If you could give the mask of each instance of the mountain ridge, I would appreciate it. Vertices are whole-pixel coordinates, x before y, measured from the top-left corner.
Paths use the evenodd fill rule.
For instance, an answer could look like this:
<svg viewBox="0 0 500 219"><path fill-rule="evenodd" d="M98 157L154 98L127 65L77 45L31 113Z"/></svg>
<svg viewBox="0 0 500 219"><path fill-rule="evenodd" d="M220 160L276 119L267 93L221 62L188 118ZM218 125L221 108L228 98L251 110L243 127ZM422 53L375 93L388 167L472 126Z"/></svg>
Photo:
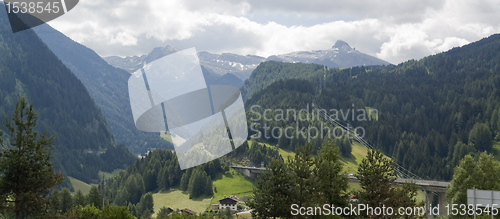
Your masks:
<svg viewBox="0 0 500 219"><path fill-rule="evenodd" d="M266 60L279 61L294 63L298 62L325 65L331 68L348 68L358 66L366 66L385 65L389 65L390 63L372 56L363 53L350 47L349 44L341 40L337 40L331 49L323 50L302 51L298 51L279 55L274 55L267 58Z"/></svg>
<svg viewBox="0 0 500 219"><path fill-rule="evenodd" d="M389 65L390 63L372 56L360 52L350 47L348 43L338 39L331 49L323 50L299 51L277 55L272 55L266 58L254 55L240 55L231 53L213 54L205 51L197 52L201 65L217 74L222 75L227 73L231 73L235 75L243 81L249 78L253 70L255 70L260 63L267 61L279 61L293 63L297 62L319 64L337 68L347 68L357 66ZM156 47L147 55L127 57L124 58L116 56L102 57L111 65L126 70L130 73L134 72L148 62L148 57L155 57L159 58L160 54L164 56L181 50L179 50L169 46L164 47ZM167 51L162 53L158 51Z"/></svg>

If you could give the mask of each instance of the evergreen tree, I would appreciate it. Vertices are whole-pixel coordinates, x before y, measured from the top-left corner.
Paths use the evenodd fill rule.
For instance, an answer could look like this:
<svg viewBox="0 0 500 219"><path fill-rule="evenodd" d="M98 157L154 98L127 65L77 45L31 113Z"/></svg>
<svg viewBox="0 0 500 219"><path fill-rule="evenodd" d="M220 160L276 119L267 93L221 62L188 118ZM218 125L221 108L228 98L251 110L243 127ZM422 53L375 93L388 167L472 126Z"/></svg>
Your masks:
<svg viewBox="0 0 500 219"><path fill-rule="evenodd" d="M86 204L85 196L84 196L82 191L80 190L78 190L75 195L74 202L75 200L75 206L85 206Z"/></svg>
<svg viewBox="0 0 500 219"><path fill-rule="evenodd" d="M143 180L140 174L137 173L132 175L128 177L125 183L124 188L126 188L126 192L128 192L129 196L128 200L127 198L126 200L134 204L137 204L140 200L140 198L145 191ZM125 192L125 190L121 192Z"/></svg>
<svg viewBox="0 0 500 219"><path fill-rule="evenodd" d="M114 200L114 204L121 206L123 205L129 200L130 194L125 186L118 191L118 192Z"/></svg>
<svg viewBox="0 0 500 219"><path fill-rule="evenodd" d="M316 200L320 202L332 204L336 206L344 206L348 203L345 197L349 180L346 174L342 173L343 165L340 161L340 154L338 148L335 149L332 142L323 146L314 163L314 167L313 171L314 175L313 180L316 182L314 195Z"/></svg>
<svg viewBox="0 0 500 219"><path fill-rule="evenodd" d="M49 137L46 131L41 136L34 130L37 124L38 115L31 104L28 104L25 98L21 97L17 102L11 121L6 116L4 124L10 137L10 144L12 147L7 146L0 138L0 143L2 147L2 152L0 160L0 168L3 172L0 176L0 194L2 202L6 202L15 204L13 208L8 208L9 211L13 209L16 218L34 214L41 215L50 208L50 203L48 197L51 188L59 184L64 180L60 173L54 175L54 167L50 160L50 151L54 147L50 146L56 137Z"/></svg>
<svg viewBox="0 0 500 219"><path fill-rule="evenodd" d="M290 145L290 141L286 136L284 132L285 132L283 129L283 132L278 141L277 147L278 146L280 148L287 149ZM291 136L287 134L289 133L285 133L289 136Z"/></svg>
<svg viewBox="0 0 500 219"><path fill-rule="evenodd" d="M362 161L358 168L358 176L362 190L358 194L358 199L360 203L375 207L391 206L396 207L412 207L416 206L416 202L417 186L413 183L406 183L399 187L394 183L395 179L394 172L394 161L385 157L380 151L369 150L367 156ZM369 215L369 217L381 218L385 215ZM396 214L391 216L391 218L397 218Z"/></svg>
<svg viewBox="0 0 500 219"><path fill-rule="evenodd" d="M134 215L138 215L137 206L135 204L129 203L128 204L128 211L132 213Z"/></svg>
<svg viewBox="0 0 500 219"><path fill-rule="evenodd" d="M188 187L191 175L192 169L193 168L186 170L186 171L183 175L182 173L181 183L180 181L181 186L181 190L183 191L187 191L188 189Z"/></svg>
<svg viewBox="0 0 500 219"><path fill-rule="evenodd" d="M351 155L352 149L351 142L347 134L341 139L338 139L337 141L339 145L340 149L340 151L344 157L350 157Z"/></svg>
<svg viewBox="0 0 500 219"><path fill-rule="evenodd" d="M393 171L394 163L393 161L387 158L379 151L369 150L367 156L362 161L358 168L358 178L360 182L360 185L363 191L359 192L358 199L360 203L367 204L374 207L381 207L384 205L388 206L389 199L394 196L393 190L395 178Z"/></svg>
<svg viewBox="0 0 500 219"><path fill-rule="evenodd" d="M295 204L302 206L321 206L326 203L332 204L336 206L344 206L347 204L346 193L348 186L348 179L346 175L342 173L342 166L339 150L333 146L333 141L329 144L322 147L317 157L312 157L312 147L308 144L297 148L295 158L288 161L288 163L284 163L282 159L273 159L271 162L261 174L257 181L256 187L254 190L254 199L248 203L250 207L254 209L253 216L260 218L276 217L287 218L291 217L290 205Z"/></svg>
<svg viewBox="0 0 500 219"><path fill-rule="evenodd" d="M178 162L175 162L175 164L171 164L168 168L169 178L169 186L171 187L179 185L181 180L181 172L180 167ZM174 153L174 158L171 159L174 161L178 160L177 159L175 154ZM220 165L217 166L220 167ZM218 161L217 159L216 161Z"/></svg>
<svg viewBox="0 0 500 219"><path fill-rule="evenodd" d="M208 176L206 181L205 190L206 190L205 194L209 196L212 196L214 194L213 189L213 184L212 180L210 176Z"/></svg>
<svg viewBox="0 0 500 219"><path fill-rule="evenodd" d="M145 188L145 192L150 192L155 190L158 188L157 179L157 171L153 170L155 169L149 169L151 170L147 170L144 174L143 177Z"/></svg>
<svg viewBox="0 0 500 219"><path fill-rule="evenodd" d="M140 219L152 219L152 215L151 211L145 210L140 217Z"/></svg>
<svg viewBox="0 0 500 219"><path fill-rule="evenodd" d="M87 203L96 207L100 209L102 208L102 197L97 187L96 186L92 186L88 195L87 196Z"/></svg>
<svg viewBox="0 0 500 219"><path fill-rule="evenodd" d="M191 175L189 182L188 187L189 198L195 198L200 196L204 194L206 194L207 176L206 174L201 168L197 167L193 172Z"/></svg>
<svg viewBox="0 0 500 219"><path fill-rule="evenodd" d="M73 198L71 193L68 188L64 188L61 190L60 197L60 210L63 212L61 213L65 213L74 206Z"/></svg>
<svg viewBox="0 0 500 219"><path fill-rule="evenodd" d="M256 183L256 186L253 191L253 199L249 201L248 206L253 209L252 213L252 217L257 218L279 217L282 218L291 218L290 206L295 203L293 199L294 195L292 190L295 185L292 178L290 177L291 173L287 165L283 162L277 159L273 159L270 164L266 168L266 170L261 172L260 176Z"/></svg>
<svg viewBox="0 0 500 219"><path fill-rule="evenodd" d="M451 164L456 167L457 166L458 166L460 162L465 156L466 155L475 152L474 146L471 144L464 144L464 143L460 141L455 144L456 145L452 148L453 150L453 152Z"/></svg>
<svg viewBox="0 0 500 219"><path fill-rule="evenodd" d="M157 181L157 185L159 189L164 189L166 190L170 188L170 184L168 168L167 167L163 167L165 168L162 168L158 175Z"/></svg>
<svg viewBox="0 0 500 219"><path fill-rule="evenodd" d="M300 206L311 206L313 191L314 193L315 182L311 173L313 172L313 166L314 160L312 154L312 149L308 143L305 146L297 148L295 157L293 161L289 163L292 176L295 182L294 190L293 194L296 195L296 203Z"/></svg>
<svg viewBox="0 0 500 219"><path fill-rule="evenodd" d="M406 183L399 187L395 188L393 197L389 200L390 207L391 206L399 206L407 208L413 208L417 206L417 202L416 198L418 189L418 186L414 183ZM402 217L407 218L420 218L419 216L415 215L405 215ZM393 216L393 218L398 218L397 216Z"/></svg>
<svg viewBox="0 0 500 219"><path fill-rule="evenodd" d="M492 147L492 134L489 128L486 124L482 123L476 123L470 132L469 136L469 140L476 149L481 152L484 151L491 151Z"/></svg>
<svg viewBox="0 0 500 219"><path fill-rule="evenodd" d="M169 214L172 212L169 212L167 207L162 207L158 213L157 212L156 219L167 219L169 218Z"/></svg>
<svg viewBox="0 0 500 219"><path fill-rule="evenodd" d="M137 205L137 212L141 214L136 216L144 216L151 215L153 212L154 214L153 205L154 205L153 200L152 194L149 192L142 196L140 201Z"/></svg>
<svg viewBox="0 0 500 219"><path fill-rule="evenodd" d="M55 189L51 194L49 199L50 199L51 210L54 212L59 212L60 210L60 191Z"/></svg>

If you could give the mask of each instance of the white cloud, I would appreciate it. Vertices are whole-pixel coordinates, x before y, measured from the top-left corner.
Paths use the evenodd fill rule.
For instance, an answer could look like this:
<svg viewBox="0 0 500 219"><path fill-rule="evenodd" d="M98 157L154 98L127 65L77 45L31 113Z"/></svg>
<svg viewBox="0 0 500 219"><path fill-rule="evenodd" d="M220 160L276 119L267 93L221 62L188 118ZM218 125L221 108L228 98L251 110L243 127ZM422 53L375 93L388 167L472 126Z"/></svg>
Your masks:
<svg viewBox="0 0 500 219"><path fill-rule="evenodd" d="M126 32L119 32L116 37L110 41L110 45L111 44L117 43L122 45L123 46L130 46L137 45L137 43L138 39L131 34Z"/></svg>
<svg viewBox="0 0 500 219"><path fill-rule="evenodd" d="M459 47L470 43L470 42L464 39L459 38L455 37L446 37L443 43L437 47L435 49L434 53L436 53L449 50L455 47Z"/></svg>
<svg viewBox="0 0 500 219"><path fill-rule="evenodd" d="M417 59L475 41L500 31L500 18L497 14L500 8L500 4L495 0L468 1L464 0L430 1L338 1L320 0L313 3L295 0L282 1L244 0L171 0L167 1L145 0L111 0L105 1L83 0L65 16L48 23L75 40L93 49L102 56L115 55L125 56L146 54L155 47L169 45L182 49L191 47L215 53L229 52L241 54L253 54L266 56L300 50L314 50L330 48L338 39L342 39L358 50L396 64L409 59ZM293 18L294 22L304 17L313 18L314 25L275 23L273 18L280 15ZM259 23L251 19L259 14Z"/></svg>

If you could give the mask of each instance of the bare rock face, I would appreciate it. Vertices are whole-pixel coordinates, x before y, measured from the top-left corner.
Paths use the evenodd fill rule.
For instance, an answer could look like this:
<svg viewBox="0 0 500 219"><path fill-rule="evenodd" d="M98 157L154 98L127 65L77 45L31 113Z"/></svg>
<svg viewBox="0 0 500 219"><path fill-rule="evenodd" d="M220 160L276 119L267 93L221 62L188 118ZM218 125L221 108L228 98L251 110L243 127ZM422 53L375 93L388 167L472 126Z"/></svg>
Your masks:
<svg viewBox="0 0 500 219"><path fill-rule="evenodd" d="M337 50L348 51L354 50L349 46L349 44L344 41L340 40L337 40L333 47L332 48L333 50Z"/></svg>
<svg viewBox="0 0 500 219"><path fill-rule="evenodd" d="M295 63L297 62L306 63L311 63L325 65L329 67L338 68L347 68L357 66L363 66L386 65L390 64L390 63L372 56L365 54L354 49L347 43L341 40L337 40L332 49L322 50L304 51L300 51L279 55L270 56L267 60L279 61Z"/></svg>

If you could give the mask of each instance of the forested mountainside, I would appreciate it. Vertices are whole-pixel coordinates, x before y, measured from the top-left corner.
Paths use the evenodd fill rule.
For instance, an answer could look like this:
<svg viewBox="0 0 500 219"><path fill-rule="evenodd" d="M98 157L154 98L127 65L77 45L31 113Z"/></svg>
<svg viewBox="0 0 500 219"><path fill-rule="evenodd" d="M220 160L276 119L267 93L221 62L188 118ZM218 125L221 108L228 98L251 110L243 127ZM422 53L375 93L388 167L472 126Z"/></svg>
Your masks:
<svg viewBox="0 0 500 219"><path fill-rule="evenodd" d="M243 97L246 100L250 99L254 94L264 89L270 85L274 82L281 80L290 79L295 79L318 78L322 75L324 75L324 66L316 64L293 63L293 64L284 62L272 61L268 61L260 64L252 73L249 79L247 79L241 89Z"/></svg>
<svg viewBox="0 0 500 219"><path fill-rule="evenodd" d="M18 97L24 96L34 105L35 109L40 115L38 126L39 131L47 130L51 135L57 135L54 143L55 149L52 153L55 169L62 171L64 175L69 175L85 181L98 178L97 174L99 170L112 170L132 162L129 151L125 149L125 157L114 156L110 153L118 152L124 148L115 148L115 141L108 127L106 120L92 99L83 85L71 72L47 47L32 30L27 30L13 34L5 11L0 9L0 120L4 121L6 115L14 110ZM106 151L107 156L100 156L96 153L86 154L85 151ZM108 150L112 148L118 150Z"/></svg>
<svg viewBox="0 0 500 219"><path fill-rule="evenodd" d="M350 69L328 69L323 72L322 66L271 62L261 64L246 82L243 90L249 87L254 94L246 103L247 115L252 104L260 104L262 108L281 109L293 108L303 109L315 99L315 105L327 110L367 109L372 108L378 110L379 118L375 121L358 121L357 114L355 119L338 117L340 121L353 127L364 127L366 131L365 139L394 159L405 168L425 178L432 179L451 180L453 169L466 154L487 151L492 152L493 139L500 138L500 35L497 34L471 44L419 60L411 60L397 66L375 67L358 67ZM303 86L299 86L295 83L278 82L289 78L303 79ZM272 121L268 122L268 127L287 125ZM273 111L267 117L274 118L277 112ZM271 136L270 141L279 142ZM264 89L257 93L255 88ZM288 124L296 124L293 119ZM324 81L320 87L320 78Z"/></svg>
<svg viewBox="0 0 500 219"><path fill-rule="evenodd" d="M77 78L81 80L96 103L108 121L109 128L114 135L117 143L121 143L127 145L130 149L136 153L142 154L146 152L151 148L173 148L171 143L161 138L159 133L149 133L138 130L135 126L130 105L128 90L128 80L131 74L121 69L114 68L110 65L92 50L72 40L46 24L34 28L39 37L43 40L52 51L73 73Z"/></svg>

